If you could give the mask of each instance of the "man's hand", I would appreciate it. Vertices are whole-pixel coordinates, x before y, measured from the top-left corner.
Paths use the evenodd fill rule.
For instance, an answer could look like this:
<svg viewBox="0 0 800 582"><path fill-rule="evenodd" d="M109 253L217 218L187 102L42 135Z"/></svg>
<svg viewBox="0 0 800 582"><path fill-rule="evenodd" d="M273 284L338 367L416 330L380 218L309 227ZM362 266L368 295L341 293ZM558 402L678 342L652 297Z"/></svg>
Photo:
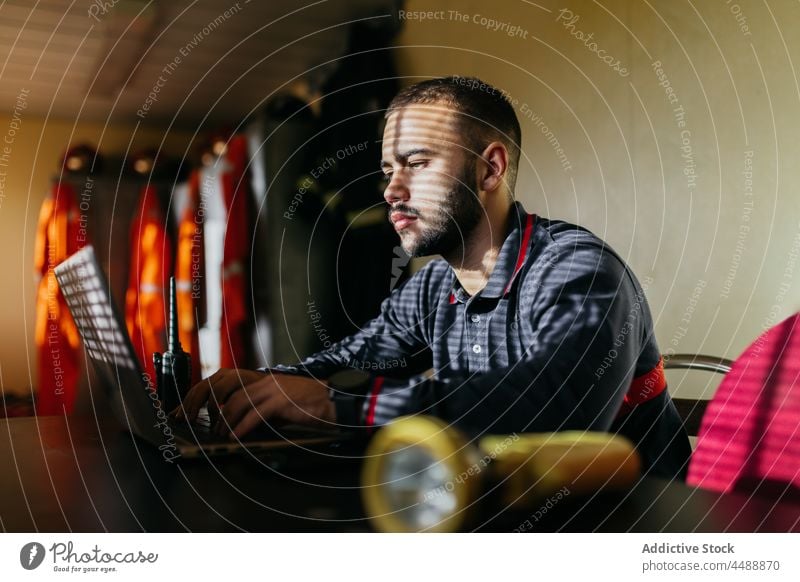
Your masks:
<svg viewBox="0 0 800 582"><path fill-rule="evenodd" d="M317 425L335 422L335 406L330 399L327 385L315 379L301 376L265 373L241 369L222 369L195 385L188 393L181 406L171 413L178 419L193 421L204 404L208 403L210 412L219 408L221 416L211 413L220 434L230 433L231 440L240 438L263 422L272 420L287 423Z"/></svg>

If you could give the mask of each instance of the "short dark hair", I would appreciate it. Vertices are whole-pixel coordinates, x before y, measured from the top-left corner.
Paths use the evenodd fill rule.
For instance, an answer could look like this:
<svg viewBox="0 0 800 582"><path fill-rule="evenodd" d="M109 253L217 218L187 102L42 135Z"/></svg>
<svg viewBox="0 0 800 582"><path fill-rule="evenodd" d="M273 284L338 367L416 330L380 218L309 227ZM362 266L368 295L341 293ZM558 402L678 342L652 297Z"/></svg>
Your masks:
<svg viewBox="0 0 800 582"><path fill-rule="evenodd" d="M413 104L443 104L452 108L461 113L468 142L468 147L475 152L480 152L492 141L497 140L502 142L509 151L509 162L506 178L510 191L514 189L519 161L521 145L521 128L515 111L506 93L474 77L450 76L426 80L407 87L397 94L390 103L385 114L386 118L398 110Z"/></svg>

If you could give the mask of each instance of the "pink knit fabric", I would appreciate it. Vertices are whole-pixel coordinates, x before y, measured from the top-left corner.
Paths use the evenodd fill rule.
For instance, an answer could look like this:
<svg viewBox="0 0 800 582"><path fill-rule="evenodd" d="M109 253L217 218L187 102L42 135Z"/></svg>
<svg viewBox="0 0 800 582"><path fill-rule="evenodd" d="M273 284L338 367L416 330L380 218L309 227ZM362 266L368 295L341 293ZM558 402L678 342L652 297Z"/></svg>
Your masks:
<svg viewBox="0 0 800 582"><path fill-rule="evenodd" d="M691 459L687 482L692 485L720 492L749 489L764 482L782 483L800 489L800 323L800 314L796 314L762 334L735 362L716 392L703 418L696 449Z"/></svg>

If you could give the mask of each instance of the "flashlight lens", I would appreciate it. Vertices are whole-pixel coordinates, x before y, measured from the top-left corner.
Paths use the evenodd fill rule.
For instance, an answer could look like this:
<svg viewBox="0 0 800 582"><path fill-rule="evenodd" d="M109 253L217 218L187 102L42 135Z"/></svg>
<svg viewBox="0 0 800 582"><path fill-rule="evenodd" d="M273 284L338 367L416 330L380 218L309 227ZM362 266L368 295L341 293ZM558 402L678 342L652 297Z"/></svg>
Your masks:
<svg viewBox="0 0 800 582"><path fill-rule="evenodd" d="M458 502L454 492L455 486L452 473L445 465L432 457L427 450L417 446L407 446L391 452L384 466L383 480L387 501L392 510L396 512L396 517L406 522L412 530L417 530L432 527L450 516L458 508Z"/></svg>

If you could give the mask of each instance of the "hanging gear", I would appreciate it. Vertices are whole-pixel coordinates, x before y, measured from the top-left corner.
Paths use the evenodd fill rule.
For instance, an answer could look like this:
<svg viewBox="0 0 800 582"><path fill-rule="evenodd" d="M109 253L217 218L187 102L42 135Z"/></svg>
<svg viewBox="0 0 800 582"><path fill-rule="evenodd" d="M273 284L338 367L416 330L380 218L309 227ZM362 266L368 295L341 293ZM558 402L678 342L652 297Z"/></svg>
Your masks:
<svg viewBox="0 0 800 582"><path fill-rule="evenodd" d="M247 367L250 361L251 328L249 314L250 297L248 265L251 233L248 209L250 193L247 171L248 156L246 138L238 135L232 137L227 145L226 158L230 168L222 174L222 185L227 216L224 244L222 271L222 321L220 326L221 340L221 368Z"/></svg>
<svg viewBox="0 0 800 582"><path fill-rule="evenodd" d="M172 269L172 242L167 231L166 219L160 204L156 187L148 183L142 190L137 210L130 228L130 247L132 251L126 300L126 325L139 360L151 379L155 378L153 352L162 352L166 349L165 324L165 298L166 288Z"/></svg>
<svg viewBox="0 0 800 582"><path fill-rule="evenodd" d="M220 181L226 216L221 272L222 317L220 323L220 364L222 368L247 367L251 361L251 338L249 273L248 268L251 232L249 214L250 193L247 170L248 157L246 139L242 136L234 136L213 151L225 159ZM207 310L205 289L205 241L203 224L207 211L201 190L201 172L195 169L190 178L189 199L179 226L176 278L181 343L189 347L192 358L192 382L200 379L199 329L205 322Z"/></svg>
<svg viewBox="0 0 800 582"><path fill-rule="evenodd" d="M78 331L66 305L55 277L53 268L86 244L86 232L81 227L76 194L72 186L61 181L53 185L50 197L44 201L40 212L35 245L35 269L39 277L36 308L35 341L38 358L38 394L36 409L38 415L58 415L71 413L74 406L80 367L79 347L80 343Z"/></svg>
<svg viewBox="0 0 800 582"><path fill-rule="evenodd" d="M193 170L189 178L188 200L178 227L178 243L175 268L177 307L179 322L179 335L181 344L186 347L191 355L191 383L196 383L201 379L199 341L198 331L204 319L203 285L204 255L202 210L200 206L200 170Z"/></svg>

